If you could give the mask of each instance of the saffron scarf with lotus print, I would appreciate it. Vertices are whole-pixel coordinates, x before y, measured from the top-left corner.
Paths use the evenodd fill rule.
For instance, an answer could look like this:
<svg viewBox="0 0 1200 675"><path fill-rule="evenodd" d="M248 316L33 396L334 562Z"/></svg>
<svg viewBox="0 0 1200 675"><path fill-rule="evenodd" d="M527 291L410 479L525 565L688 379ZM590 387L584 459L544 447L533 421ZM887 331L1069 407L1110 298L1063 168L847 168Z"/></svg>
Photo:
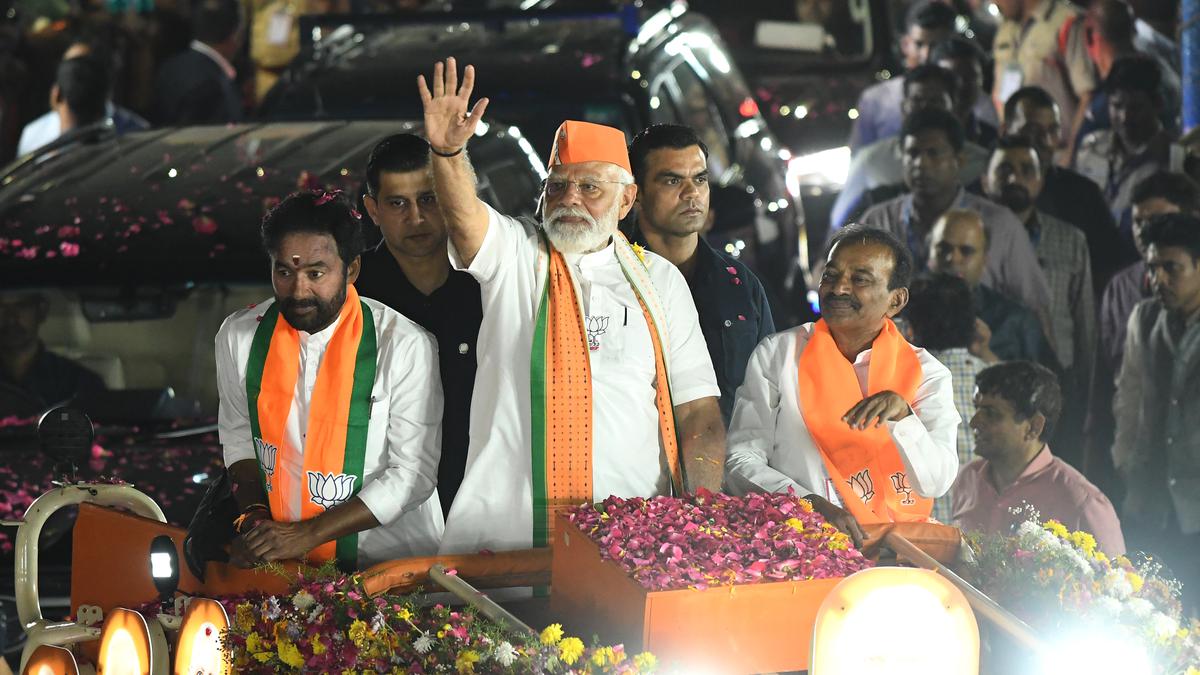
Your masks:
<svg viewBox="0 0 1200 675"><path fill-rule="evenodd" d="M799 405L804 422L823 459L825 467L845 508L861 523L927 521L932 511L933 500L921 496L912 489L899 451L885 426L856 430L842 420L842 416L864 398L853 364L840 352L825 320L821 319L815 324L811 335L799 357ZM883 328L872 344L868 371L867 396L888 390L896 392L911 406L923 377L923 370L914 349L901 335L891 319L885 319Z"/></svg>
<svg viewBox="0 0 1200 675"><path fill-rule="evenodd" d="M593 501L593 407L589 349L576 283L562 254L551 246L542 231L538 265L542 285L531 353L531 383L533 548L548 546L558 512L566 508ZM675 494L682 494L684 487L665 354L669 353L665 320L666 314L649 275L643 252L633 247L620 232L613 236L615 256L640 303L650 333L655 359L655 386L661 441Z"/></svg>
<svg viewBox="0 0 1200 675"><path fill-rule="evenodd" d="M291 410L299 373L300 351L298 331L281 318L277 302L266 309L253 338L246 375L247 399L254 445L273 520L289 520L289 505L300 499L300 520L308 520L348 500L361 489L373 384L377 365L377 342L373 313L360 299L353 285L349 285L336 327L319 366L306 424L303 453L284 442L287 418ZM356 568L358 535L353 534L319 545L306 556L313 562L324 562L335 558L342 569ZM296 486L285 466L303 466L303 484Z"/></svg>

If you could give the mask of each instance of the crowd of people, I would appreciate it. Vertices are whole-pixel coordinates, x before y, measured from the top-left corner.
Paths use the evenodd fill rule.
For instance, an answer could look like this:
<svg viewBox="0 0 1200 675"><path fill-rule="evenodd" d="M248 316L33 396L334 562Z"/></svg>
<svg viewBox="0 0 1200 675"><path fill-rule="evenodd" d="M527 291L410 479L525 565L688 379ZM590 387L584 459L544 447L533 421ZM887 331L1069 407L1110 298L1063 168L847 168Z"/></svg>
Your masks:
<svg viewBox="0 0 1200 675"><path fill-rule="evenodd" d="M962 27L951 4L933 0L910 7L901 43L908 71L863 91L851 143L854 155L817 273L821 320L791 328L777 326L755 272L702 238L709 210L708 149L694 128L656 124L628 140L618 129L567 119L555 135L537 223L505 216L479 199L467 147L490 102L474 99L475 71L447 60L414 90L424 103L425 137L403 134L384 139L369 156L364 204L383 241L368 251L355 201L339 193L301 192L284 199L261 223L276 297L228 317L216 339L221 439L240 512L232 555L241 564L306 556L363 565L398 556L545 547L563 508L587 501L697 490L793 491L857 541L863 523L934 519L971 530L1002 531L1013 526L1024 503L1073 529L1092 531L1104 552L1148 551L1182 580L1193 612L1200 583L1200 430L1187 421L1200 395L1200 198L1180 135L1178 51L1120 0L1092 0L1085 9L1064 0L997 0L1002 19L990 44ZM161 66L156 122L230 122L241 110L230 63L241 38L240 9L224 0L203 0L192 46ZM21 137L24 150L107 116L135 128L145 121L93 95L111 90L109 68L83 40L61 65L51 97L56 115L32 123Z"/></svg>

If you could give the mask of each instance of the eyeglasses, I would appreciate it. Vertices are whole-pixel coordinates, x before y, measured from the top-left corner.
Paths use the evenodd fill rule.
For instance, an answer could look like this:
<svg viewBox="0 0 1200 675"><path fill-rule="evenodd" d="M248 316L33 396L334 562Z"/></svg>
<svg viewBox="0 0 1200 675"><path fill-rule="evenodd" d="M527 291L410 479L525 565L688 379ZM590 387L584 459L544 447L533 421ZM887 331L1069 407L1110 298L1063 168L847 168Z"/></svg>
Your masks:
<svg viewBox="0 0 1200 675"><path fill-rule="evenodd" d="M582 196L586 199L593 199L603 195L602 185L626 185L630 184L622 181L613 181L589 178L580 180L572 180L555 178L543 180L542 188L546 196L556 198L566 193L571 185L576 186Z"/></svg>

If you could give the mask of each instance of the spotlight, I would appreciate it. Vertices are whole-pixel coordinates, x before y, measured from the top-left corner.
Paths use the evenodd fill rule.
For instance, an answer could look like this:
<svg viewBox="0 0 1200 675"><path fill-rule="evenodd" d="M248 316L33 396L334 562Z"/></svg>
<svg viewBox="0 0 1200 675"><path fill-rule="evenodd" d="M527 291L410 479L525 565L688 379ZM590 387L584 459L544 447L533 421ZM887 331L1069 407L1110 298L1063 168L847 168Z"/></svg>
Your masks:
<svg viewBox="0 0 1200 675"><path fill-rule="evenodd" d="M179 573L177 549L171 537L167 535L160 535L152 541L150 549L150 570L153 581L165 610L169 612L169 605L173 599L179 580Z"/></svg>

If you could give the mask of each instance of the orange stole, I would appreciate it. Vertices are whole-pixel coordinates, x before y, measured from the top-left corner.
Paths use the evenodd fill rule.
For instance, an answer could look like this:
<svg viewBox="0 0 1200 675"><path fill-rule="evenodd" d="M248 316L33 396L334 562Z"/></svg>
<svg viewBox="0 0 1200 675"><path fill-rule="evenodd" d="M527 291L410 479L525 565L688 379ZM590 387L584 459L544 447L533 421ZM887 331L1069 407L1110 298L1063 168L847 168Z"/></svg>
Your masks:
<svg viewBox="0 0 1200 675"><path fill-rule="evenodd" d="M575 286L564 257L543 237L546 280L537 316L531 353L531 465L533 521L532 546L548 546L559 510L593 501L593 407L589 349ZM640 303L655 352L656 392L660 436L675 494L683 493L684 480L675 428L666 357L669 348L663 326L654 317L663 315L644 262L621 234L614 236L615 254Z"/></svg>
<svg viewBox="0 0 1200 675"><path fill-rule="evenodd" d="M929 519L934 501L919 495L910 487L902 459L886 427L853 430L841 417L864 398L852 363L839 350L823 318L816 325L798 360L800 411L810 434L821 453L825 467L846 509L861 523L921 521ZM899 333L892 321L887 321L872 345L867 386L867 396L888 390L896 392L911 406L924 374L914 350Z"/></svg>
<svg viewBox="0 0 1200 675"><path fill-rule="evenodd" d="M546 329L545 412L545 465L544 470L547 528L552 529L559 511L579 504L591 502L593 498L592 433L593 407L589 349L580 306L566 261L560 252L549 246L549 276L546 289L549 311ZM541 524L535 507L535 532ZM538 474L540 468L534 460L534 471Z"/></svg>

